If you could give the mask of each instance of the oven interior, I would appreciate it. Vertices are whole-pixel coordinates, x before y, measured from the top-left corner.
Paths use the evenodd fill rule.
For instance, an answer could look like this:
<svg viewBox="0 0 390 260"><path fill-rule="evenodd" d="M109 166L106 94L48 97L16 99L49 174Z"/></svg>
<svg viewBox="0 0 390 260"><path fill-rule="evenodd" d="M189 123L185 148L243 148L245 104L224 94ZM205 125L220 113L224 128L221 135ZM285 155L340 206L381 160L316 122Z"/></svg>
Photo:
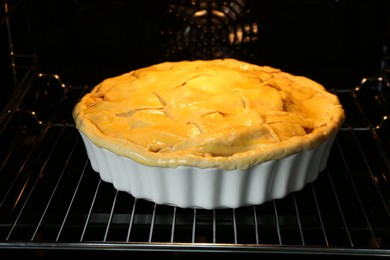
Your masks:
<svg viewBox="0 0 390 260"><path fill-rule="evenodd" d="M210 7L210 1L100 1L2 1L0 26L1 42L0 156L0 255L29 255L39 257L77 254L116 255L132 254L137 255L156 253L176 257L191 255L222 257L244 254L248 256L277 255L373 257L390 256L390 104L389 58L387 49L389 21L385 9L385 1L334 1L292 1L284 6L280 1L221 1ZM327 166L318 179L286 197L259 205L230 209L185 209L152 203L115 190L111 184L103 182L90 166L82 141L75 127L71 112L76 102L102 79L139 67L169 59L210 58L214 55L240 57L256 63L271 65L314 78L325 85L338 96L346 111L346 119L334 143ZM205 7L224 12L236 25L222 32L227 20L197 19L190 21L185 16ZM203 22L222 31L215 37L198 25ZM221 42L234 47L228 48L213 43L226 34L231 41ZM237 6L252 16L238 20ZM188 24L180 28L180 19Z"/></svg>

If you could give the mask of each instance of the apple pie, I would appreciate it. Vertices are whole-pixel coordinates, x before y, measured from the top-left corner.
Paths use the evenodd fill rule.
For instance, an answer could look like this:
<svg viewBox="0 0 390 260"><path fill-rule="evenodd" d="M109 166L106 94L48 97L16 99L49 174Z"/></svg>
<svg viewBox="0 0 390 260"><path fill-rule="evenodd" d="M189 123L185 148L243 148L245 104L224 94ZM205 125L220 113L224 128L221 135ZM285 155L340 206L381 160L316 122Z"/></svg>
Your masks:
<svg viewBox="0 0 390 260"><path fill-rule="evenodd" d="M314 180L320 171L324 169L333 140L344 120L344 110L337 97L320 84L306 77L293 75L276 68L256 65L233 59L166 62L139 69L114 77L106 79L96 86L77 103L73 111L73 117L86 145L93 168L108 182L112 182L117 189L127 191L135 196L151 200L158 203L176 205L183 207L201 207L205 208L234 207L251 204L257 204L271 199L283 197L290 192L301 189L306 183ZM250 191L252 186L255 194L240 194L239 188ZM269 188L270 182L278 186L275 195ZM215 190L222 194L225 188L226 198L219 194L214 198ZM262 183L263 191L251 181ZM279 173L282 184L276 180ZM257 180L256 173L263 175ZM164 186L168 182L175 186ZM283 166L283 161L291 166ZM280 174L276 169L282 167Z"/></svg>

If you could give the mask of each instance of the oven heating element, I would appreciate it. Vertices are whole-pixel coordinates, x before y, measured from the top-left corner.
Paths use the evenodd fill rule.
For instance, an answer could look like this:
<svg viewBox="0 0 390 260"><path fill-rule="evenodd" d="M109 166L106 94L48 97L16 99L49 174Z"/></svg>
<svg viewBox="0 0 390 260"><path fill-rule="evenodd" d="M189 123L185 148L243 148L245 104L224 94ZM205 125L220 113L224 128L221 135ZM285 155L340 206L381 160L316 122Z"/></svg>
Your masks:
<svg viewBox="0 0 390 260"><path fill-rule="evenodd" d="M198 0L192 1L180 0L170 4L168 10L168 14L164 22L163 28L161 32L165 51L165 57L167 60L198 59L213 59L227 57L238 57L248 59L252 58L253 54L254 44L258 41L259 33L258 24L252 17L250 8L247 5L245 0L218 1Z"/></svg>

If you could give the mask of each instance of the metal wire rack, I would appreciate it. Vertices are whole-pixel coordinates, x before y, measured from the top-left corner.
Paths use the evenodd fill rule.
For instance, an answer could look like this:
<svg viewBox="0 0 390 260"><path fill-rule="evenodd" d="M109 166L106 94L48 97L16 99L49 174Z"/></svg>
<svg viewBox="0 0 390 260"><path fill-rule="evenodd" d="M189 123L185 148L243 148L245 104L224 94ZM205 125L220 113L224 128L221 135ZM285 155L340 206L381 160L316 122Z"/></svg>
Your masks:
<svg viewBox="0 0 390 260"><path fill-rule="evenodd" d="M185 209L155 204L144 200L137 200L128 194L116 191L111 184L101 181L98 174L92 170L71 115L72 107L89 88L68 86L61 82L59 76L37 73L28 84L26 91L10 104L1 117L0 140L0 248L79 249L141 251L204 252L234 252L361 255L390 255L390 220L389 207L390 191L388 181L390 173L389 107L388 103L390 92L389 83L382 78L366 78L354 89L335 90L347 112L346 120L333 146L326 170L320 174L318 179L301 190L281 199L254 206L231 209L206 210L198 209Z"/></svg>

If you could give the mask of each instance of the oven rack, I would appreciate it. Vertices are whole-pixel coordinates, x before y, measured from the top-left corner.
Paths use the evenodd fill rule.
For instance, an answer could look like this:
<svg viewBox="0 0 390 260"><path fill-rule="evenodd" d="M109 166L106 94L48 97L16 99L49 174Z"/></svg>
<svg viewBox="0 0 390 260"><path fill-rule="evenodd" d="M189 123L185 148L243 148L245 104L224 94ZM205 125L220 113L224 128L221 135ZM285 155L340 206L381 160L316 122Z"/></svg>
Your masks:
<svg viewBox="0 0 390 260"><path fill-rule="evenodd" d="M152 203L115 190L111 184L101 181L99 175L92 170L82 141L75 127L71 113L74 105L89 90L90 86L75 86L64 84L57 74L36 73L17 91L0 118L0 202L0 253L15 253L21 249L57 252L76 250L99 252L113 251L120 252L213 253L289 254L310 255L377 256L390 256L390 191L389 187L390 169L389 107L390 93L389 83L384 77L364 78L356 88L335 90L346 111L346 119L333 145L326 169L320 173L318 179L284 198L267 202L261 205L243 207L236 209L185 209Z"/></svg>

